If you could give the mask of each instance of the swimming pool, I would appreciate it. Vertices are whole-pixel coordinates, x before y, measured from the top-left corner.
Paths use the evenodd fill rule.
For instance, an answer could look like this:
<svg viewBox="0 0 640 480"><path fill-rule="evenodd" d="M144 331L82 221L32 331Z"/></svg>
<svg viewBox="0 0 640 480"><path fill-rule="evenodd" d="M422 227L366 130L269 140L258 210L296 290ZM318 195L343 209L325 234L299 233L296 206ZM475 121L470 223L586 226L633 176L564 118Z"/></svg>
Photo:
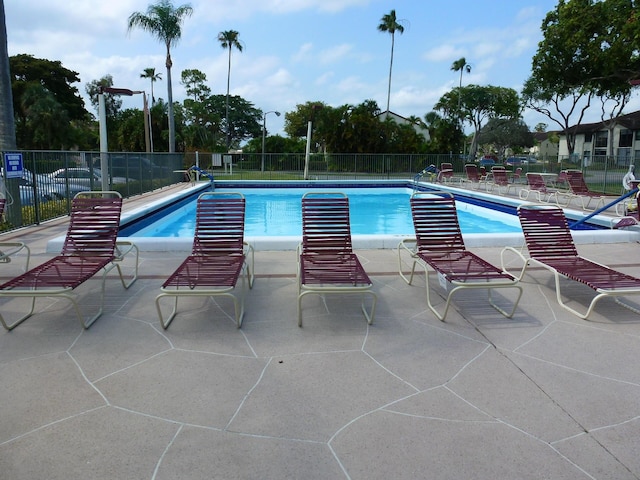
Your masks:
<svg viewBox="0 0 640 480"><path fill-rule="evenodd" d="M339 191L349 196L352 235L410 235L414 232L411 216L409 199L414 190L404 187L390 188L361 188L323 189L323 191ZM301 234L301 197L310 189L296 188L247 188L241 190L246 199L245 235L249 237L260 236L274 237L285 236L296 236ZM158 218L151 216L123 230L122 234L133 238L148 237L162 238L181 237L192 238L195 228L196 206L196 197L183 205L178 205L171 211ZM519 222L513 215L458 201L459 219L463 233L521 233ZM216 192L222 193L234 190L227 188L217 188Z"/></svg>
<svg viewBox="0 0 640 480"><path fill-rule="evenodd" d="M216 190L223 188L234 191L243 191L248 188L258 188L271 191L275 188L292 188L315 189L321 191L332 189L343 191L352 188L376 189L381 188L400 188L413 190L414 186L412 180L340 181L216 181ZM160 190L144 197L144 206L127 210L122 215L120 236L126 236L131 226L139 222L147 222L153 217L166 215L167 210L183 206L202 192L210 189L208 183L202 183L195 186L175 189L170 194ZM496 211L514 214L518 205L524 202L516 198L502 197L450 185L434 184L422 181L416 188L423 190L443 189L454 194L457 200L461 200L459 211L461 213L474 206L484 206ZM574 232L574 240L576 244L597 243L622 243L640 241L640 233L630 230L609 230L610 218L599 215L588 221L600 225L601 230L587 230ZM469 247L498 247L511 246L518 247L523 244L523 235L521 231L508 233L464 233L465 244ZM165 251L188 252L192 246L192 236L170 237L132 237L141 251ZM353 234L353 248L364 249L395 249L401 239L414 237L412 226L409 233L377 234ZM295 250L302 236L299 229L295 235L268 236L247 234L246 239L251 242L256 250ZM47 252L54 253L60 252L64 239L64 235L48 241ZM565 209L568 219L578 220L584 216L584 212ZM297 215L300 208L299 204L293 214Z"/></svg>

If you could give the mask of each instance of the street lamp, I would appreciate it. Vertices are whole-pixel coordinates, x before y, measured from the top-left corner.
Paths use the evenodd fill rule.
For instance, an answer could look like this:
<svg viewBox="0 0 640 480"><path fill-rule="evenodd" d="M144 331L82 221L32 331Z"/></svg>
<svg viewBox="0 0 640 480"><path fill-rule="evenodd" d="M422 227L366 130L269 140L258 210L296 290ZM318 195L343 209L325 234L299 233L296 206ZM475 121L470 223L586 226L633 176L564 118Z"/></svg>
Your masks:
<svg viewBox="0 0 640 480"><path fill-rule="evenodd" d="M145 136L146 152L152 151L152 146L150 118L146 95L145 91L133 91L129 89L102 86L100 88L98 96L99 104L100 149L101 155L100 165L102 174L102 190L109 190L109 176L107 155L108 149L106 123L106 111L104 99L104 93L108 93L114 95L118 95L131 96L135 94L143 94L143 108Z"/></svg>
<svg viewBox="0 0 640 480"><path fill-rule="evenodd" d="M261 171L264 172L265 164L265 149L266 129L266 118L269 113L275 113L278 117L282 114L278 111L267 111L263 116L262 142L262 146L261 167Z"/></svg>

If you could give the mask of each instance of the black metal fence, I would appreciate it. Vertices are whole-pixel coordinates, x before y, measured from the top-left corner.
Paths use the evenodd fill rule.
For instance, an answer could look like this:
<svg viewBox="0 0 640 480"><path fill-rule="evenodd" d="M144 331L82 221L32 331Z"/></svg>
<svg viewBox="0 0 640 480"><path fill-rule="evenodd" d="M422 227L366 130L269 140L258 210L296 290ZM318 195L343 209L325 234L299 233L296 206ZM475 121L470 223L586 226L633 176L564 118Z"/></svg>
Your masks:
<svg viewBox="0 0 640 480"><path fill-rule="evenodd" d="M119 192L126 198L185 181L189 176L184 174L189 168L196 165L216 178L239 180L274 180L389 179L400 178L413 179L416 173L431 165L440 168L444 162L450 164L456 176L464 177L464 165L471 162L462 155L446 154L428 155L412 154L312 154L307 158L305 154L245 153L240 152L227 154L195 152L174 154L160 153L108 153L68 151L20 151L23 161L23 176L19 179L7 179L3 168L0 185L0 193L8 197L6 217L0 223L0 231L36 224L57 217L68 215L72 198L78 191L101 190L104 182L112 190ZM587 164L575 163L575 157L538 159L530 157L514 157L509 159L508 169L522 169L522 180L528 171L554 173L567 169L579 169L585 172L586 180L592 190L618 196L622 190L621 181L628 169L628 162L620 162L615 158L600 157ZM108 171L103 181L103 168L106 164Z"/></svg>

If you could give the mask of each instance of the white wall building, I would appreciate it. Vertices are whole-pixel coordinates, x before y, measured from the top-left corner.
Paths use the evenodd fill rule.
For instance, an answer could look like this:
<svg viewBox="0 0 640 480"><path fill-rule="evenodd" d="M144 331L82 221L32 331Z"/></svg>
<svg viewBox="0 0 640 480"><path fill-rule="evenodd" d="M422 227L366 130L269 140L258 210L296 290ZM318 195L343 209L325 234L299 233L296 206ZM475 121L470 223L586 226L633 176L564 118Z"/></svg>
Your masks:
<svg viewBox="0 0 640 480"><path fill-rule="evenodd" d="M581 159L584 166L589 166L592 162L605 159L609 156L609 152L612 152L616 166L627 166L631 163L640 162L640 111L625 115L621 116L617 119L610 139L610 133L606 124L602 122L577 125L576 130L574 156L575 160ZM560 140L558 153L560 158L569 158L566 137L563 132L559 132ZM610 151L610 141L613 147Z"/></svg>

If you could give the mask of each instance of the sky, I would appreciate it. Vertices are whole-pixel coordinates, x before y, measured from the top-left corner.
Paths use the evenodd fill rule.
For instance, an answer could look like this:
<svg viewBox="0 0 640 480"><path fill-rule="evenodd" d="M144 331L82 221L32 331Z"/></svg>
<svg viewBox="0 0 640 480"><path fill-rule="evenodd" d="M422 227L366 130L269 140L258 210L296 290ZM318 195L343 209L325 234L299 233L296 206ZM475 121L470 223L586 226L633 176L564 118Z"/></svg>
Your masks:
<svg viewBox="0 0 640 480"><path fill-rule="evenodd" d="M197 69L205 73L212 94L227 94L228 50L222 48L217 39L218 32L237 30L243 51L232 49L230 94L242 97L264 112L282 112L281 116L266 114L267 133L283 135L284 113L295 110L298 104L319 101L334 107L374 100L382 110L386 109L392 35L377 30L382 18L393 9L405 32L395 34L390 110L404 117L415 116L422 118L431 111L441 96L460 84L460 74L451 70L452 63L463 56L471 67L471 73L463 73L462 84L491 85L512 88L519 92L531 71L531 60L542 37L540 26L545 15L557 6L557 0L393 0L174 0L174 6L190 4L194 14L184 21L181 39L171 51L173 63L172 78L174 102L185 100L185 90L179 79L184 69ZM145 13L152 0L4 0L8 39L8 55L29 54L37 58L60 61L64 67L77 72L81 82L75 85L85 100L88 110L96 114L86 95L85 84L110 74L116 87L150 92L152 82L139 76L145 68L154 67L163 79L154 83L154 96L167 100L165 45L141 29L127 31L127 20L133 12ZM525 110L522 116L531 129L541 122L556 130L558 126L536 112ZM123 108L142 108L142 98L124 97ZM585 122L599 121L599 110L591 107ZM640 102L636 93L626 112L640 109Z"/></svg>

